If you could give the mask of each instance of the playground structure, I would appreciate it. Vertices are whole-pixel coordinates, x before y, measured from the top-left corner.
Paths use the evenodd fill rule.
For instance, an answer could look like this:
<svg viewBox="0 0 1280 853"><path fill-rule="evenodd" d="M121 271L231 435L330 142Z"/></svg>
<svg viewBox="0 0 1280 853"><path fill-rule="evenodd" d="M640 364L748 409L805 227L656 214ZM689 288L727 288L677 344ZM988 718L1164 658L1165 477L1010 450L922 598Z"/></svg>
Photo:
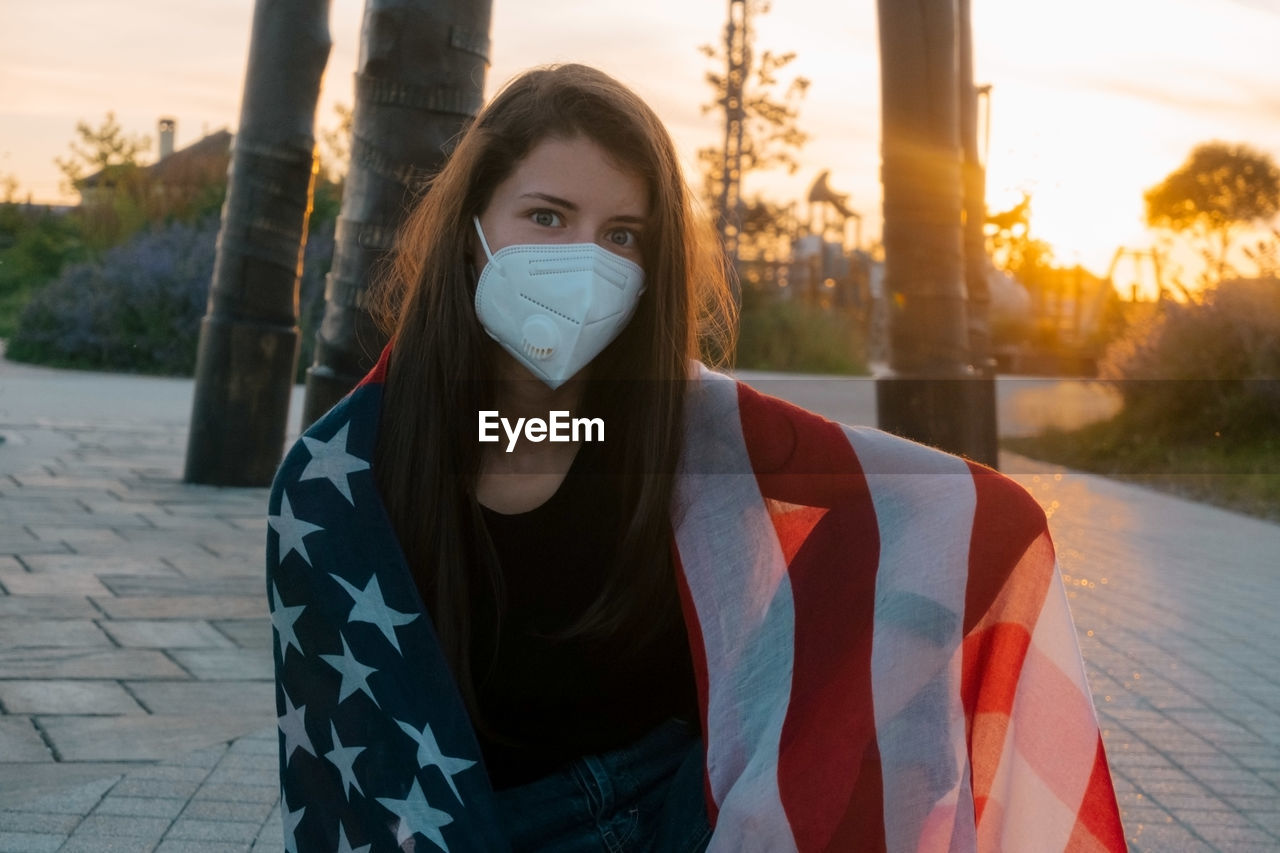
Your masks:
<svg viewBox="0 0 1280 853"><path fill-rule="evenodd" d="M864 320L871 303L871 269L876 264L862 245L862 215L848 205L849 194L836 192L829 186L830 172L824 169L814 180L807 195L803 219L798 215L795 202L785 208L780 223L781 242L776 256L769 252L761 252L755 257L739 257L736 267L744 290L767 299L798 300L823 308L851 310Z"/></svg>

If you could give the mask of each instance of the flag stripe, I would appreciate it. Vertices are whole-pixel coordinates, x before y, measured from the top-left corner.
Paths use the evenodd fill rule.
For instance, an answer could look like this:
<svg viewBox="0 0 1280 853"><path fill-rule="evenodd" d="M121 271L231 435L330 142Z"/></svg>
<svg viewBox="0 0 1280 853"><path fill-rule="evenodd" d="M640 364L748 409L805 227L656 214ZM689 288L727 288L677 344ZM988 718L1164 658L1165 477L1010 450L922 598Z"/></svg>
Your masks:
<svg viewBox="0 0 1280 853"><path fill-rule="evenodd" d="M1043 536L1047 540L1047 521L1043 510L1031 495L1011 480L980 465L967 463L973 476L976 493L970 549L963 632L967 637L978 622L989 612L999 595L1005 591L1008 579L1035 540ZM1015 621L1030 627L1040 606L1037 597L1029 607L1011 615Z"/></svg>
<svg viewBox="0 0 1280 853"><path fill-rule="evenodd" d="M776 776L780 735L790 696L795 622L791 589L779 543L751 470L741 430L724 426L739 424L737 384L711 373L691 391L686 435L688 443L674 501L675 535L701 634L708 671L706 721L708 783L719 814L711 851L762 849L785 851L796 848L780 797Z"/></svg>
<svg viewBox="0 0 1280 853"><path fill-rule="evenodd" d="M700 731L705 734L708 730L707 710L708 704L708 684L707 663L701 626L684 571L679 552L673 541L672 546L673 567L675 567L677 587L687 632L698 699L700 719ZM715 826L718 816L718 806L712 793L708 778L704 772L704 797L711 826Z"/></svg>
<svg viewBox="0 0 1280 853"><path fill-rule="evenodd" d="M1013 746L1018 756L1069 811L1071 822L1040 827L1041 838L1054 849L1067 849L1096 764L1098 734L1082 661L1075 649L1065 649L1053 639L1072 629L1064 585L1054 570L1034 631L1018 685L1012 721ZM1011 793L1010 810L1026 811L1025 783ZM1053 738L1043 737L1044 730L1054 732ZM1034 727L1023 723L1034 719Z"/></svg>
<svg viewBox="0 0 1280 853"><path fill-rule="evenodd" d="M1123 829L1115 814L1116 795L1109 771L1102 738L1098 736L1093 768L1084 798L1078 813L1077 825L1065 849L1082 853L1109 850L1123 850L1126 844Z"/></svg>
<svg viewBox="0 0 1280 853"><path fill-rule="evenodd" d="M390 357L392 350L392 344L388 343L383 349L376 364L370 371L356 386L358 388L368 385L381 385L385 383Z"/></svg>
<svg viewBox="0 0 1280 853"><path fill-rule="evenodd" d="M1003 823L1005 816L1002 804L992 813L991 798L999 775L1013 772L1006 758L1008 731L1025 656L1051 580L1055 577L1054 559L1043 510L1021 487L991 470L969 463L976 492L965 596L962 699L968 730L968 746L972 768L972 786L977 822Z"/></svg>
<svg viewBox="0 0 1280 853"><path fill-rule="evenodd" d="M793 684L807 688L792 695L782 733L777 782L800 850L883 848L883 796L871 685L871 631L878 550L875 513L857 457L839 426L814 417L789 404L740 386L739 405L746 445L761 493L771 508L788 569L796 611L807 615L795 624ZM791 502L800 499L812 506L799 508ZM851 539L861 544L855 551L846 546Z"/></svg>
<svg viewBox="0 0 1280 853"><path fill-rule="evenodd" d="M964 713L959 698L961 629L968 547L976 491L968 467L956 457L873 430L848 429L850 440L864 461L879 528L880 565L875 594L873 670L877 733L885 776L884 810L888 850L919 849L920 839L929 837L934 850L965 849L973 840L973 810L968 784L968 758L964 743Z"/></svg>

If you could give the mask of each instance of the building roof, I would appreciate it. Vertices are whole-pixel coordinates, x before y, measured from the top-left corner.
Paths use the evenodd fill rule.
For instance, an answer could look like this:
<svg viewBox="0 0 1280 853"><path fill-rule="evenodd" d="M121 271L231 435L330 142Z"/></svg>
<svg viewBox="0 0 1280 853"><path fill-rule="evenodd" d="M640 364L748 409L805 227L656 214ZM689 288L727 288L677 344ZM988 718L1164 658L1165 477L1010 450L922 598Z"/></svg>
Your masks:
<svg viewBox="0 0 1280 853"><path fill-rule="evenodd" d="M205 136L199 140L142 169L143 174L157 184L183 184L191 182L193 176L208 175L211 171L224 172L229 159L233 135L225 128ZM103 169L81 180L78 185L80 189L93 189L103 186L108 169Z"/></svg>

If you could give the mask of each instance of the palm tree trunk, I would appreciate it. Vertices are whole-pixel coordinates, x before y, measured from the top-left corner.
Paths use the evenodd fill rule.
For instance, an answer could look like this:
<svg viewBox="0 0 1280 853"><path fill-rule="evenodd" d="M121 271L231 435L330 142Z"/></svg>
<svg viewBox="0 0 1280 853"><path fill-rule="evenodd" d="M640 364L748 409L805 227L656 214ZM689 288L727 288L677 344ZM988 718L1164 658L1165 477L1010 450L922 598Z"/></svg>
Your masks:
<svg viewBox="0 0 1280 853"><path fill-rule="evenodd" d="M965 416L965 379L970 378L962 240L962 192L958 105L957 0L878 0L882 99L882 168L886 289L889 301L890 333L890 373L877 381L878 416L881 428L954 452L968 452L968 427Z"/></svg>
<svg viewBox="0 0 1280 853"><path fill-rule="evenodd" d="M188 482L243 486L268 486L282 455L298 352L297 299L315 167L314 121L321 81L331 45L328 27L329 0L257 0L239 126L235 139L207 312L201 326L197 360L195 394L184 476Z"/></svg>
<svg viewBox="0 0 1280 853"><path fill-rule="evenodd" d="M356 81L351 164L345 186L336 237L335 255L327 283L325 312L317 334L314 364L308 369L303 423L312 423L347 393L372 368L386 340L369 313L369 288L381 262L386 258L405 210L425 177L442 167L450 142L480 109L489 49L490 1L482 0L367 0Z"/></svg>

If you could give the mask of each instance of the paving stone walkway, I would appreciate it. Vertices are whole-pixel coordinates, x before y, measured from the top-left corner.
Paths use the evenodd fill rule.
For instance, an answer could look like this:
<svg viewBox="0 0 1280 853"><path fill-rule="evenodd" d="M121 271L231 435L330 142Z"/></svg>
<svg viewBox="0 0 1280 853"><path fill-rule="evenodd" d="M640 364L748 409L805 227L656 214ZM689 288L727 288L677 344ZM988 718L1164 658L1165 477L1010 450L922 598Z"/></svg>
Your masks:
<svg viewBox="0 0 1280 853"><path fill-rule="evenodd" d="M180 483L190 384L34 370L0 362L0 600L0 851L280 852L283 848L278 802L270 627L262 585L266 490L201 488ZM1262 851L1280 848L1280 619L1280 526L1110 481L1008 456L1001 466L1026 485L1048 510L1110 754L1131 848L1136 851ZM825 392L826 410L866 419L866 388ZM90 399L85 383L108 383L124 400ZM39 393L51 415L33 412L30 395Z"/></svg>

